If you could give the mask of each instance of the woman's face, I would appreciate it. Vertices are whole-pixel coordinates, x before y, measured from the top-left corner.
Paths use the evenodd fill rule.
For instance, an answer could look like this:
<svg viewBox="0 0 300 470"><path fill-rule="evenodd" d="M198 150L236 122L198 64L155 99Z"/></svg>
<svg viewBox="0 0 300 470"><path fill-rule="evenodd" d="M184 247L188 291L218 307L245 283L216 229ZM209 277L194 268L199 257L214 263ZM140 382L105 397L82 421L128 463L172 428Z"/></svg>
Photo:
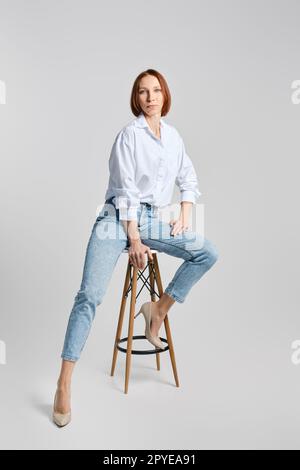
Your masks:
<svg viewBox="0 0 300 470"><path fill-rule="evenodd" d="M160 117L163 104L163 99L162 90L159 82L156 77L151 75L147 75L140 80L138 94L139 98L139 102L143 112L148 116L159 115Z"/></svg>

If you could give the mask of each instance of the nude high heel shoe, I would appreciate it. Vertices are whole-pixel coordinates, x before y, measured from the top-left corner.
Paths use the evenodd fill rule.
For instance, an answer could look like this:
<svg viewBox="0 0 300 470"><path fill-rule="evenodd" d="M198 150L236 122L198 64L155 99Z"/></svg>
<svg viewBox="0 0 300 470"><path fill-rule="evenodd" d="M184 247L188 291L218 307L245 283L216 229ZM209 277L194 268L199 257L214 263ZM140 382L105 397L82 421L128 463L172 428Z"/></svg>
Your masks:
<svg viewBox="0 0 300 470"><path fill-rule="evenodd" d="M57 391L55 394L53 410L53 420L56 425L60 427L62 427L68 424L71 420L71 411L66 413L59 413L55 411L56 403Z"/></svg>
<svg viewBox="0 0 300 470"><path fill-rule="evenodd" d="M151 333L150 331L151 321L151 306L152 302L150 301L151 302L146 302L141 306L140 311L133 317L135 318L141 313L143 313L146 322L145 335L147 339L151 344L160 349L164 349L164 345L157 335L155 338Z"/></svg>

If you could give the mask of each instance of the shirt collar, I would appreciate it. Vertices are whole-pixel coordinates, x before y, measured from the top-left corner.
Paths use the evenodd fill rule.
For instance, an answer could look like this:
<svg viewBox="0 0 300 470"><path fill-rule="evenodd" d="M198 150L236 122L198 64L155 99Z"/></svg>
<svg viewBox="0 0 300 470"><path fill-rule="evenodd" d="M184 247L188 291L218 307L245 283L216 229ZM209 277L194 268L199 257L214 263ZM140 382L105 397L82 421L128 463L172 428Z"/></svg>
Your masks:
<svg viewBox="0 0 300 470"><path fill-rule="evenodd" d="M135 122L135 126L141 128L148 127L150 131L150 129L149 125L147 121L143 112L142 112L136 117ZM160 123L163 128L165 125L165 123L162 117L160 119Z"/></svg>

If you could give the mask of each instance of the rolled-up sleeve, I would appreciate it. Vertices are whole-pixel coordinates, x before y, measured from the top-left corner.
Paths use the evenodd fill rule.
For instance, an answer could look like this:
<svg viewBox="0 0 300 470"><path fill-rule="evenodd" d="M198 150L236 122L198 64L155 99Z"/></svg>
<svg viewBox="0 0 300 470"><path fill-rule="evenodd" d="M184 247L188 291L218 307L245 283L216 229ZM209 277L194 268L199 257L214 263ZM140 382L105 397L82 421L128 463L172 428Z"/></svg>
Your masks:
<svg viewBox="0 0 300 470"><path fill-rule="evenodd" d="M137 220L137 210L140 204L140 193L135 183L135 172L136 164L134 156L134 138L124 129L118 133L113 144L109 161L109 166L112 190L115 195L115 203L116 209L119 209L119 216L120 220Z"/></svg>
<svg viewBox="0 0 300 470"><path fill-rule="evenodd" d="M182 138L180 136L180 163L178 173L176 178L175 183L180 189L180 202L186 201L191 202L195 204L197 200L202 193L199 191L197 175L192 162L190 158L186 152L184 143Z"/></svg>

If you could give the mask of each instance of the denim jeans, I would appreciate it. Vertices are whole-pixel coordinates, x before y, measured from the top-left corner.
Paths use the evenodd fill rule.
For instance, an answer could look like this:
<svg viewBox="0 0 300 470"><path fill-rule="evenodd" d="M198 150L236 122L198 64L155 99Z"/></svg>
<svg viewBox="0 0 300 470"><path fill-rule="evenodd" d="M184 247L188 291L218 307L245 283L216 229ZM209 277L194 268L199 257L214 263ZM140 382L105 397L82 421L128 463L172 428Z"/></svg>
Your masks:
<svg viewBox="0 0 300 470"><path fill-rule="evenodd" d="M102 302L118 259L124 249L129 247L129 242L122 223L119 219L119 209L115 209L111 197L105 204L96 219L87 246L81 284L80 288L75 297L68 323L61 357L66 360L77 361L86 342L95 315L96 307ZM153 249L184 260L177 270L164 292L178 302L183 303L192 286L211 268L218 258L217 248L208 240L197 232L187 231L175 236L171 235L172 226L161 220L157 212L157 208L148 204L142 203L138 209L138 227L142 243Z"/></svg>

